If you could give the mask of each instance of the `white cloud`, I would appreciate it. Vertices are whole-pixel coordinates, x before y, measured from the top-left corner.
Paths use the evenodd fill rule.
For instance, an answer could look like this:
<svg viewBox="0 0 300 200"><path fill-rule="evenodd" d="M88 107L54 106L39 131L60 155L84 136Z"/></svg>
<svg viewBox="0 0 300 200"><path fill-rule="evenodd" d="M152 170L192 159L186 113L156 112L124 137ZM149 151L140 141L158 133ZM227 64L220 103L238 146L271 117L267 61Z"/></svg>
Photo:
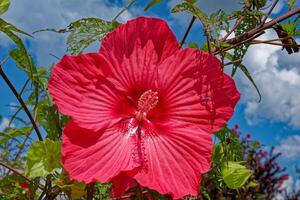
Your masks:
<svg viewBox="0 0 300 200"><path fill-rule="evenodd" d="M300 128L300 95L299 91L300 85L300 72L297 66L300 62L299 54L289 55L284 51L282 51L280 46L274 46L264 44L254 45L250 47L244 59L244 63L248 68L259 88L262 94L262 100L259 104L256 92L250 83L240 71L237 78L238 84L237 83L242 95L242 103L246 106L245 110L246 118L249 124L260 122L262 120L267 119L276 122L283 122L288 124L295 128ZM277 37L276 33L272 31L267 31L266 34L257 39L263 40L272 39Z"/></svg>
<svg viewBox="0 0 300 200"><path fill-rule="evenodd" d="M279 138L280 142L280 143L276 148L276 152L282 152L282 155L285 159L290 160L295 160L300 159L300 135L292 135L285 138Z"/></svg>
<svg viewBox="0 0 300 200"><path fill-rule="evenodd" d="M107 0L87 0L89 1L81 0L44 0L40 1L32 0L12 0L10 8L3 16L4 19L19 27L25 31L31 33L37 30L48 28L64 28L71 22L84 17L98 17L106 20L110 20L122 9L122 5L113 5ZM48 66L58 61L55 58L49 55L51 53L60 57L65 53L66 47L65 43L66 35L47 32L34 34L34 39L30 39L30 50L34 55L39 65ZM120 16L119 20L125 21L133 17L130 12L126 11ZM1 45L9 45L8 40L3 40L3 36L1 39ZM96 45L89 50L97 50L100 45Z"/></svg>
<svg viewBox="0 0 300 200"><path fill-rule="evenodd" d="M292 176L289 176L288 180L284 181L281 187L281 189L285 190L287 194L290 194L295 191L299 190L300 186L300 180L298 179L297 178L296 182ZM283 194L279 194L273 199L278 200L284 200L286 199L284 195Z"/></svg>

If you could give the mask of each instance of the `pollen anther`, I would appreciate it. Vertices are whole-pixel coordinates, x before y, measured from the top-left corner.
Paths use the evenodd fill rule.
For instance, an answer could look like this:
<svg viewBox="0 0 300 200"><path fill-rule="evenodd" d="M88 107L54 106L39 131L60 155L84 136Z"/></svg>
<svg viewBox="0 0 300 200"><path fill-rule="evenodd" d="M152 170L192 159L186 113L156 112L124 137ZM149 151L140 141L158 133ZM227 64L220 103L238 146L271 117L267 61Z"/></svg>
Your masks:
<svg viewBox="0 0 300 200"><path fill-rule="evenodd" d="M143 121L147 117L147 113L157 105L158 101L158 93L151 90L148 90L142 94L139 99L138 102L137 108L136 117L139 121Z"/></svg>

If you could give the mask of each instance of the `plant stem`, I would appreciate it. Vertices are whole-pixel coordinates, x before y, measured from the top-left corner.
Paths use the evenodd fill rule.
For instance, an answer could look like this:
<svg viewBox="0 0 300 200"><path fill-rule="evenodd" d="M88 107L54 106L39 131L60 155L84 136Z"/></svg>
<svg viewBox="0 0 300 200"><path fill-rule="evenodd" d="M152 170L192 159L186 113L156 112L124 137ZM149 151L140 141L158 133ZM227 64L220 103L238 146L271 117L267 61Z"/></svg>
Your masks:
<svg viewBox="0 0 300 200"><path fill-rule="evenodd" d="M223 66L227 66L232 64L239 63L239 65L242 61L242 59L239 59L232 61L224 64Z"/></svg>
<svg viewBox="0 0 300 200"><path fill-rule="evenodd" d="M93 198L95 187L95 183L89 183L91 184L87 184L86 189L86 196L87 194L86 199L88 200L92 200Z"/></svg>
<svg viewBox="0 0 300 200"><path fill-rule="evenodd" d="M231 34L238 26L242 21L244 18L244 16L243 16L237 21L236 21L235 25L233 27L224 37L225 38L222 38L221 42L225 41Z"/></svg>
<svg viewBox="0 0 300 200"><path fill-rule="evenodd" d="M275 43L274 42L266 41L257 40L253 40L249 43L254 44L267 44L279 46L285 46L296 47L300 47L300 45L290 44Z"/></svg>
<svg viewBox="0 0 300 200"><path fill-rule="evenodd" d="M5 163L0 161L0 165L4 167L13 172L19 176L20 176L25 179L29 182L33 184L38 186L39 189L44 190L44 187L41 185L36 183L32 180L22 174L15 169L10 166L9 165Z"/></svg>
<svg viewBox="0 0 300 200"><path fill-rule="evenodd" d="M185 33L183 37L181 42L180 43L180 47L182 47L185 42L186 39L189 33L194 22L196 18L194 15L191 20Z"/></svg>
<svg viewBox="0 0 300 200"><path fill-rule="evenodd" d="M132 6L132 4L136 2L136 0L132 0L129 2L128 3L116 16L112 19L112 21L116 21L118 17L122 14L124 13L122 12L124 12Z"/></svg>
<svg viewBox="0 0 300 200"><path fill-rule="evenodd" d="M230 39L226 40L227 43L232 44L236 44L247 40L247 39L264 32L264 30L271 28L278 23L300 12L300 7L297 7L282 15L262 25L262 26L260 25L257 27L251 30L250 31L235 37Z"/></svg>
<svg viewBox="0 0 300 200"><path fill-rule="evenodd" d="M39 140L42 141L43 139L40 131L33 117L27 107L22 98L18 93L14 86L8 78L4 72L2 68L2 65L0 65L0 74L13 93L14 95L17 99L23 108L26 114L29 118L37 135Z"/></svg>
<svg viewBox="0 0 300 200"><path fill-rule="evenodd" d="M275 0L267 14L263 20L261 24L261 25L265 24L266 21L272 12L275 7L279 1L280 0Z"/></svg>

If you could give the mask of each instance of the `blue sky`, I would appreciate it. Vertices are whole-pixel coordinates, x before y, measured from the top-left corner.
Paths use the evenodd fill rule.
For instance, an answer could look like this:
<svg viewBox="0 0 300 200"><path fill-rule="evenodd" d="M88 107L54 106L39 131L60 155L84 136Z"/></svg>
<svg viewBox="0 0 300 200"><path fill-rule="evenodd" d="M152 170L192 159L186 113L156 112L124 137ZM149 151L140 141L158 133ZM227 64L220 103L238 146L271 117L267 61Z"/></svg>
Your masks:
<svg viewBox="0 0 300 200"><path fill-rule="evenodd" d="M244 63L249 69L257 83L262 93L262 101L258 104L258 96L249 81L239 72L235 79L242 96L235 113L229 124L238 123L243 133L251 133L253 138L259 140L268 147L274 146L284 154L281 159L282 165L288 166L288 172L293 173L295 164L300 166L300 70L300 54L289 55L279 47L262 45L252 46L244 59ZM36 30L47 28L64 28L71 22L77 19L85 17L97 17L108 20L112 19L122 7L125 1L113 0L45 0L41 1L35 0L12 0L10 10L1 17L30 33ZM26 44L38 65L48 67L57 62L56 58L49 55L50 53L60 57L64 55L66 47L65 42L67 36L54 33L45 32L34 35L33 39L24 37ZM160 17L167 20L180 41L191 16L184 14L170 14L170 9L181 0L168 0L154 7L149 11L145 13L143 9L147 1L139 1L119 18L122 22L140 15L146 15ZM237 0L213 0L209 1L199 0L199 7L209 13L221 8L227 11L240 7ZM7 105L17 103L15 98L5 85L2 79L0 79L0 114L8 118L13 112ZM25 81L24 74L16 68L12 61L8 61L3 68L19 90ZM197 21L186 41L199 42L202 38L201 26ZM2 60L13 47L7 38L0 36L0 56ZM280 0L273 16L280 15L286 8L287 0ZM277 37L273 31L267 31L261 39L271 39ZM91 46L87 51L96 51L99 47L98 43ZM0 123L0 129L6 124L7 120L3 119Z"/></svg>

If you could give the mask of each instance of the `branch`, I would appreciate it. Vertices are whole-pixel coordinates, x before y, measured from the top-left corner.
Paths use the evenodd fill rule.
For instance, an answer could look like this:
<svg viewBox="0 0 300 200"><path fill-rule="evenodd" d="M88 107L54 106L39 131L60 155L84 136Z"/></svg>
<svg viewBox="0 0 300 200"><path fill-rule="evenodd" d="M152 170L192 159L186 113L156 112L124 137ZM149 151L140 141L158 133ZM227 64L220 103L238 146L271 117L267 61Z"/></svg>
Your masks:
<svg viewBox="0 0 300 200"><path fill-rule="evenodd" d="M194 22L196 18L194 15L191 20L185 33L181 42L180 43L180 47L182 47L185 42L186 39L189 33Z"/></svg>
<svg viewBox="0 0 300 200"><path fill-rule="evenodd" d="M262 25L265 24L265 23L267 19L270 15L275 7L279 1L280 0L275 0L275 1L272 5L270 9L265 17L262 22Z"/></svg>
<svg viewBox="0 0 300 200"><path fill-rule="evenodd" d="M112 20L112 21L116 21L119 16L124 12L131 7L132 4L136 2L136 0L132 0L117 14Z"/></svg>
<svg viewBox="0 0 300 200"><path fill-rule="evenodd" d="M250 42L264 33L265 32L262 32L258 33L258 34L246 39L246 40L238 42L238 43L232 45L232 46L219 50L221 49L218 49L215 51L211 53L215 55L219 54L224 51L227 51L236 47L242 44L248 43Z"/></svg>
<svg viewBox="0 0 300 200"><path fill-rule="evenodd" d="M233 27L224 37L225 38L222 38L221 42L225 41L232 33L238 26L242 21L244 18L244 16L243 16L237 21L236 21L235 25Z"/></svg>
<svg viewBox="0 0 300 200"><path fill-rule="evenodd" d="M242 59L239 59L232 61L224 64L223 66L231 65L237 63L239 63L239 65L242 61Z"/></svg>
<svg viewBox="0 0 300 200"><path fill-rule="evenodd" d="M32 180L22 174L23 173L18 172L18 171L7 164L4 163L0 161L0 165L4 167L13 172L19 176L20 176L25 179L29 182L33 184L38 186L39 189L44 190L44 186L41 185L36 183Z"/></svg>
<svg viewBox="0 0 300 200"><path fill-rule="evenodd" d="M226 42L230 44L234 44L239 43L260 33L267 29L271 28L278 23L298 13L300 13L300 7L297 7L282 15L268 22L253 29L248 32L235 37L231 39L226 40Z"/></svg>
<svg viewBox="0 0 300 200"><path fill-rule="evenodd" d="M86 199L89 200L93 200L94 193L95 189L95 183L90 183L86 185Z"/></svg>
<svg viewBox="0 0 300 200"><path fill-rule="evenodd" d="M249 43L254 44L267 44L279 46L283 46L296 47L300 47L300 45L290 44L285 44L272 42L268 41L257 40L253 40Z"/></svg>
<svg viewBox="0 0 300 200"><path fill-rule="evenodd" d="M35 122L33 117L28 109L21 96L20 96L15 88L4 72L2 68L2 65L0 65L0 74L13 93L14 95L17 99L23 108L25 112L29 118L37 135L39 140L42 141L43 139L40 131L36 123Z"/></svg>

